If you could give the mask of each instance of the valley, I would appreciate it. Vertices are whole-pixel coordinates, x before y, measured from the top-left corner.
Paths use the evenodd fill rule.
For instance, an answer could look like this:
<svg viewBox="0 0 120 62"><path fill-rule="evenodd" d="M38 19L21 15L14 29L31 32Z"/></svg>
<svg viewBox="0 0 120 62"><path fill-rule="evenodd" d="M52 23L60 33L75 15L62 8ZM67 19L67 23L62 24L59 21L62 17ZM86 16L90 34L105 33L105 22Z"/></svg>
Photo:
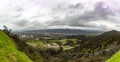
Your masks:
<svg viewBox="0 0 120 62"><path fill-rule="evenodd" d="M26 32L21 33L21 32L15 34L11 32L7 29L6 30L2 30L2 32L6 33L13 41L11 41L15 43L15 47L20 51L26 54L31 61L36 62L68 62L113 62L117 60L119 61L118 59L119 55L120 45L120 32L115 30L109 31L99 34L95 34L73 35L68 35L62 34L56 35L52 33L51 35L50 33L48 34L45 33L41 34L43 35L34 33L34 34L30 32L26 34ZM23 62L28 62L28 61L26 57L25 61ZM115 54L117 52L119 53ZM114 54L116 55L114 56L113 56Z"/></svg>
<svg viewBox="0 0 120 62"><path fill-rule="evenodd" d="M25 43L31 47L32 47L39 52L39 54L43 57L46 62L48 61L51 62L56 62L54 61L61 62L81 62L79 61L86 62L102 62L106 61L114 54L118 51L119 51L120 41L120 32L114 30L110 31L100 34L94 35L89 34L87 35L63 35L59 34L55 35L51 34L45 34L45 36L40 34L36 34L32 35L27 33L28 34L23 34L23 32L21 36L23 35L27 35L24 37L25 36L21 37L20 38L25 41Z"/></svg>

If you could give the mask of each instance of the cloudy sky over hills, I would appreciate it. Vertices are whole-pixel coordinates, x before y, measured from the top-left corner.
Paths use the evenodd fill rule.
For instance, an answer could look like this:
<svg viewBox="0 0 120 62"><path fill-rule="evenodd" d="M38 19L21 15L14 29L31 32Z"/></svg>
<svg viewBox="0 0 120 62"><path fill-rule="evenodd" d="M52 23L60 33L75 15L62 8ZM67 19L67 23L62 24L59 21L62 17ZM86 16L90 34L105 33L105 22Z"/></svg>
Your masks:
<svg viewBox="0 0 120 62"><path fill-rule="evenodd" d="M2 25L5 25L14 30L27 29L45 29L58 28L62 28L79 29L94 29L111 30L113 29L120 30L120 0L0 0L0 28L2 28Z"/></svg>

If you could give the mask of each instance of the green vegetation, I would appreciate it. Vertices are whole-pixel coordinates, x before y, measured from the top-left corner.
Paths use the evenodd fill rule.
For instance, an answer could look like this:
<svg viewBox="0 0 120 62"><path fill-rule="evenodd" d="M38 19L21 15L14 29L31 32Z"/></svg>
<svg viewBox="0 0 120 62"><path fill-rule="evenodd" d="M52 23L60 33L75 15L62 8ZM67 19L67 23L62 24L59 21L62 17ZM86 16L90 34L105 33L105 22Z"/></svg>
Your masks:
<svg viewBox="0 0 120 62"><path fill-rule="evenodd" d="M114 57L112 57L108 60L105 62L120 62L120 51L118 52L114 55L112 56Z"/></svg>
<svg viewBox="0 0 120 62"><path fill-rule="evenodd" d="M12 61L13 62L31 62L31 60L35 62L103 62L107 60L107 62L119 62L120 52L116 54L111 58L110 57L111 56L117 51L119 50L120 46L120 33L115 31L112 31L104 33L100 35L94 36L86 35L82 35L70 36L59 38L53 38L49 39L36 37L30 38L20 38L16 35L12 34L7 28L6 30L2 30L8 35L3 34L5 33L0 32L1 33L0 37L0 59L4 59L0 61L1 62L5 62L6 59L6 62ZM19 49L20 51L16 50ZM109 60L106 59L110 58ZM9 38L10 36L11 38L11 39ZM14 40L14 42L11 41ZM25 53L22 53L23 51ZM16 44L16 46L14 45ZM20 52L21 50L22 52ZM15 44L14 43L15 41Z"/></svg>
<svg viewBox="0 0 120 62"><path fill-rule="evenodd" d="M61 39L60 41L63 45L67 43L67 39L63 38L65 39Z"/></svg>
<svg viewBox="0 0 120 62"><path fill-rule="evenodd" d="M117 58L119 58L120 54L115 55L118 57L113 58L114 56L110 59L108 58L110 58L113 54L119 50L120 46L120 33L116 31L111 31L104 33L100 35L95 36L91 36L87 35L85 36L83 35L79 36L79 35L74 36L70 36L61 38L53 39L44 39L44 38L42 39L38 37L36 40L36 38L28 39L27 40L26 44L40 51L43 51L39 53L41 53L43 58L47 61L44 62L57 62L55 61L60 62L105 62L103 61L112 62L119 62ZM109 59L110 60L106 60L108 59ZM58 48L60 49L57 49Z"/></svg>
<svg viewBox="0 0 120 62"><path fill-rule="evenodd" d="M26 44L27 44L35 48L39 48L43 49L46 48L46 44L45 41L38 40L34 40L30 39L32 40L27 40Z"/></svg>
<svg viewBox="0 0 120 62"><path fill-rule="evenodd" d="M17 49L13 41L5 34L1 31L0 32L0 62L32 62L26 55Z"/></svg>

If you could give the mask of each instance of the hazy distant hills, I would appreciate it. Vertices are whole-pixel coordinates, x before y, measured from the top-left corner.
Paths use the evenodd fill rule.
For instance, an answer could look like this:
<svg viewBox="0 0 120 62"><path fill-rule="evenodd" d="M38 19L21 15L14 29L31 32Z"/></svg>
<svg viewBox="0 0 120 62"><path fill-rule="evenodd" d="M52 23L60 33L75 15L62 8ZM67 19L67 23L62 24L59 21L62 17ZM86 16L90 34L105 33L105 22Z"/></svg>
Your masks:
<svg viewBox="0 0 120 62"><path fill-rule="evenodd" d="M15 31L18 32L27 33L25 32L29 33L33 33L46 34L44 33L53 34L63 34L66 35L64 34L73 35L80 35L93 34L99 34L105 32L101 30L102 31L96 30L88 30L74 29L46 29L42 30L27 30Z"/></svg>

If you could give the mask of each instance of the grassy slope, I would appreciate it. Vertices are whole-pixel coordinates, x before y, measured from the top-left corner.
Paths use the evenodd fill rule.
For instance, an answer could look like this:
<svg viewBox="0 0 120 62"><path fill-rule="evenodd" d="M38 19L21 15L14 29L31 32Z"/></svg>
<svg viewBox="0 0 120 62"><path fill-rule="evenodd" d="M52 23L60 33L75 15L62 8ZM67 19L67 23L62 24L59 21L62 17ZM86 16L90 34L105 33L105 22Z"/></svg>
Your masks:
<svg viewBox="0 0 120 62"><path fill-rule="evenodd" d="M112 56L114 57L112 57L108 60L105 62L120 62L120 51L118 52L114 55Z"/></svg>
<svg viewBox="0 0 120 62"><path fill-rule="evenodd" d="M17 49L15 46L14 42L10 39L7 35L0 31L0 62L32 62L26 55L18 50Z"/></svg>

